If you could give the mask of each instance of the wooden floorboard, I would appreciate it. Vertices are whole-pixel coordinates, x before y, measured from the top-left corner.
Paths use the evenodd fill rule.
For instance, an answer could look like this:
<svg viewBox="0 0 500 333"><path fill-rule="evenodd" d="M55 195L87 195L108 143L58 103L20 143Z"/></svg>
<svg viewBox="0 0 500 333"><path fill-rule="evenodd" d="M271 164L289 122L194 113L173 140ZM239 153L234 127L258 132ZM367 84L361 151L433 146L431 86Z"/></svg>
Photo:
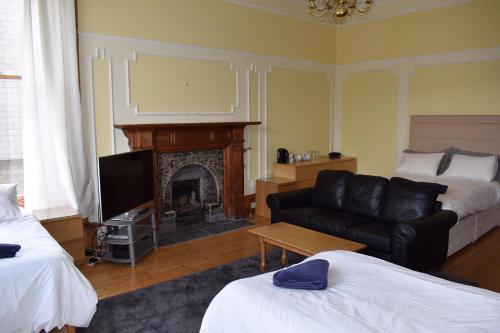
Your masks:
<svg viewBox="0 0 500 333"><path fill-rule="evenodd" d="M100 263L94 266L83 265L78 267L95 288L100 299L139 289L182 276L198 272L259 253L259 244L256 237L247 231L248 227L242 229L173 245L161 247L141 260L135 268L128 265L113 263ZM484 236L480 240L455 254L446 261L443 271L453 276L473 281L479 283L480 287L495 291L500 293L500 228L496 228ZM261 219L258 223L266 223Z"/></svg>
<svg viewBox="0 0 500 333"><path fill-rule="evenodd" d="M500 229L498 226L482 237L475 243L470 245L448 258L443 268L443 271L453 276L469 280L474 282L479 283L480 287L491 290L496 292L500 292Z"/></svg>
<svg viewBox="0 0 500 333"><path fill-rule="evenodd" d="M259 245L255 236L247 232L247 227L241 229L177 244L161 247L145 257L134 267L124 264L101 262L94 266L82 265L78 267L96 289L99 299L105 298L139 289L168 280L201 271L259 253Z"/></svg>

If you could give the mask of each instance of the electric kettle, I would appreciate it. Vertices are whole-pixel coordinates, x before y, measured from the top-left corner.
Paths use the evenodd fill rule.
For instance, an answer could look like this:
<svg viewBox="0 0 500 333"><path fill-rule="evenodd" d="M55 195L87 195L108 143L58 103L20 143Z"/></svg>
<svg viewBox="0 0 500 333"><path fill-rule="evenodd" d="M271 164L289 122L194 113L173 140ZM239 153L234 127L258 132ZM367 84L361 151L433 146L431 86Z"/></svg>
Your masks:
<svg viewBox="0 0 500 333"><path fill-rule="evenodd" d="M282 148L279 148L277 151L277 162L283 164L289 163L288 162L289 157L289 153L286 149Z"/></svg>

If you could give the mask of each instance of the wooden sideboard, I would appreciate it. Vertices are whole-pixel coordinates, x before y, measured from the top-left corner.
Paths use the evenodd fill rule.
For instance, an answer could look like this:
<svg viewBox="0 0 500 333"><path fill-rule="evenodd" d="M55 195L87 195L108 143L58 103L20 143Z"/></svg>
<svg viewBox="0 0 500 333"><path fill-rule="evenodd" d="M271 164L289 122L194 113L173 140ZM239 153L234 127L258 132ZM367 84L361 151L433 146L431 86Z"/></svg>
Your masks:
<svg viewBox="0 0 500 333"><path fill-rule="evenodd" d="M256 215L261 217L270 218L270 211L267 206L266 199L268 195L272 193L285 192L308 187L314 186L317 175L321 170L347 170L355 173L357 169L357 158L344 156L337 159L330 159L326 157L321 157L317 160L300 162L288 164L283 164L275 163L272 177L257 180L256 185Z"/></svg>

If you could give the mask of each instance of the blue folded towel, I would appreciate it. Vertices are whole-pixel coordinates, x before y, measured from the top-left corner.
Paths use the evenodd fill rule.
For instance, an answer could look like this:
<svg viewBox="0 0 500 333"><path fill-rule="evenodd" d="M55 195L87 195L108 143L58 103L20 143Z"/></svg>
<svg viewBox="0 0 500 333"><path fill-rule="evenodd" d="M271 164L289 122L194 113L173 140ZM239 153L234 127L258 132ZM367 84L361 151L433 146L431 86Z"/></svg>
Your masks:
<svg viewBox="0 0 500 333"><path fill-rule="evenodd" d="M322 290L328 288L328 274L329 262L322 259L314 259L305 262L277 272L273 275L273 284L279 287L295 289L314 290Z"/></svg>
<svg viewBox="0 0 500 333"><path fill-rule="evenodd" d="M21 246L16 244L0 244L0 258L8 258L15 257L16 253L21 249Z"/></svg>

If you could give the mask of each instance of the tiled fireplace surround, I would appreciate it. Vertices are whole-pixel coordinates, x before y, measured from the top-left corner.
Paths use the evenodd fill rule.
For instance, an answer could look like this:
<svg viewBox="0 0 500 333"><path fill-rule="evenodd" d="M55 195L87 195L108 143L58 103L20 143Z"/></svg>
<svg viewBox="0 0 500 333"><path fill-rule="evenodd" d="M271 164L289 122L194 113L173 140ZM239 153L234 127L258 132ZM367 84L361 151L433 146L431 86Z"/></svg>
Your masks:
<svg viewBox="0 0 500 333"><path fill-rule="evenodd" d="M160 222L170 224L174 223L181 224L189 224L206 220L213 221L224 218L224 162L222 149L214 149L206 150L185 152L163 153L158 154L158 190L160 213L161 211Z"/></svg>

